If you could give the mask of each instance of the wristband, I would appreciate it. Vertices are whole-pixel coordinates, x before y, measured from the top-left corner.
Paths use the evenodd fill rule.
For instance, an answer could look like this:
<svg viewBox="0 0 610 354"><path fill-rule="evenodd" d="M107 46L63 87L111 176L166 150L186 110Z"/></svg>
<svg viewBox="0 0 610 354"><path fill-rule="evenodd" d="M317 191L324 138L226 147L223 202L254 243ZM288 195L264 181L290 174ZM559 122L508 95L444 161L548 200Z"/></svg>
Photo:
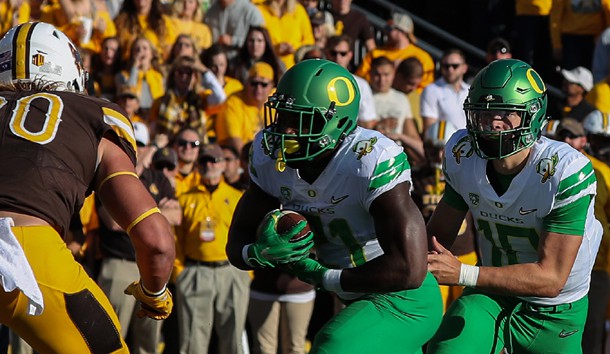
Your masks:
<svg viewBox="0 0 610 354"><path fill-rule="evenodd" d="M255 268L255 265L251 264L248 260L249 259L248 252L249 247L253 244L246 244L242 249L242 258L247 265L253 268Z"/></svg>
<svg viewBox="0 0 610 354"><path fill-rule="evenodd" d="M324 274L322 280L322 286L325 290L337 293L338 292L343 292L341 285L341 278L342 270L334 269L328 269Z"/></svg>
<svg viewBox="0 0 610 354"><path fill-rule="evenodd" d="M465 264L462 263L461 265L459 278L458 285L472 287L476 287L479 274L479 267Z"/></svg>
<svg viewBox="0 0 610 354"><path fill-rule="evenodd" d="M148 291L150 290L146 289L142 282L140 282L140 285L144 293L145 294L150 297L157 297L163 294L166 290L167 289L167 285L164 285L162 289L160 291L156 292Z"/></svg>

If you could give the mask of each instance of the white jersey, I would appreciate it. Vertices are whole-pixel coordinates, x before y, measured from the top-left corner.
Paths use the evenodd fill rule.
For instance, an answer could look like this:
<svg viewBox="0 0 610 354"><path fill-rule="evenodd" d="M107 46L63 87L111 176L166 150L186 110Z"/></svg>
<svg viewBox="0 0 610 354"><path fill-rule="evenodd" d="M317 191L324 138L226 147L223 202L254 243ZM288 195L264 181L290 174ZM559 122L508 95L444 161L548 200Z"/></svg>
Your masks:
<svg viewBox="0 0 610 354"><path fill-rule="evenodd" d="M596 195L596 179L591 163L584 155L566 144L542 137L533 146L526 165L513 179L508 189L502 196L498 196L488 180L486 170L488 161L479 157L471 146L470 138L466 130L462 129L453 135L445 148L445 172L446 180L468 205L477 226L483 266L502 266L512 264L538 262L538 238L544 232L543 224L544 218L554 210L565 206L583 197ZM601 224L594 218L594 199L589 204L582 243L566 284L559 295L554 298L520 297L525 300L543 305L553 305L573 302L585 296L589 290L590 275L601 240L602 232Z"/></svg>
<svg viewBox="0 0 610 354"><path fill-rule="evenodd" d="M375 229L373 219L369 212L370 205L377 197L405 181L410 181L411 173L407 158L402 148L378 132L357 127L339 147L334 157L314 183L310 184L301 178L297 170L286 167L285 172L278 172L275 167L275 160L264 154L261 143L262 133L256 134L251 162L251 179L267 193L279 199L283 208L300 212L306 216L315 234L317 254L321 263L332 268L342 269L358 266L383 254L375 234Z"/></svg>

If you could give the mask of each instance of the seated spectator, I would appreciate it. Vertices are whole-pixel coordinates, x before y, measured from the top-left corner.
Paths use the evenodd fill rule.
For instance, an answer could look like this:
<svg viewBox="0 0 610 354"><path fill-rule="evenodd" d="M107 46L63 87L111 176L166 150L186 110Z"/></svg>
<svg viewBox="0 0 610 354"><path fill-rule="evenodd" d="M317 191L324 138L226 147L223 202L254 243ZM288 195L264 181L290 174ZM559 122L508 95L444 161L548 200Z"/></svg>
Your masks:
<svg viewBox="0 0 610 354"><path fill-rule="evenodd" d="M270 37L276 52L287 69L294 65L294 54L297 49L304 45L309 45L314 43L313 33L310 21L306 11L302 5L295 0L266 0L261 4L258 7L264 19L264 26L269 31Z"/></svg>
<svg viewBox="0 0 610 354"><path fill-rule="evenodd" d="M125 86L121 88L116 96L115 101L120 107L124 109L127 118L133 123L138 122L148 124L144 120L139 114L140 107L139 100L138 96L134 89L128 86Z"/></svg>
<svg viewBox="0 0 610 354"><path fill-rule="evenodd" d="M610 73L609 73L600 80L596 82L592 89L586 94L586 101L590 103L594 107L602 112L610 112ZM610 66L610 55L606 60L605 66ZM609 29L608 36L610 36L610 27ZM608 46L609 50L610 50L610 45Z"/></svg>
<svg viewBox="0 0 610 354"><path fill-rule="evenodd" d="M395 70L394 63L385 57L376 57L371 64L370 81L378 119L375 129L379 131L405 148L411 160L411 164L424 163L424 158L423 144L416 127L408 99L403 93L392 88L392 84L394 80Z"/></svg>
<svg viewBox="0 0 610 354"><path fill-rule="evenodd" d="M500 37L496 37L489 42L486 52L486 56L485 58L487 63L491 62L498 59L508 59L512 58L511 48L509 42L503 38Z"/></svg>
<svg viewBox="0 0 610 354"><path fill-rule="evenodd" d="M157 150L152 157L152 169L162 172L167 178L175 191L176 183L176 178L178 161L178 157L176 151L171 147L167 146Z"/></svg>
<svg viewBox="0 0 610 354"><path fill-rule="evenodd" d="M168 58L171 47L175 41L177 35L171 18L165 14L162 5L161 0L139 1L133 0L123 0L121 8L114 20L116 27L120 29L118 35L120 42L122 48L126 49L131 48L136 39L140 37L147 38L155 49L159 56L160 64ZM126 50L124 55L129 54Z"/></svg>
<svg viewBox="0 0 610 354"><path fill-rule="evenodd" d="M100 52L102 40L107 37L116 36L117 31L111 16L104 5L93 4L93 0L60 0L56 2L50 2L49 7L40 20L54 25L65 33L73 42L76 46L86 48L95 52Z"/></svg>
<svg viewBox="0 0 610 354"><path fill-rule="evenodd" d="M235 64L231 70L231 76L239 80L243 83L246 81L249 71L253 64L260 61L265 62L273 68L275 80L274 87L286 68L283 62L277 56L270 38L269 33L266 28L258 26L250 27L246 36L246 41L244 45L240 50L236 59Z"/></svg>
<svg viewBox="0 0 610 354"><path fill-rule="evenodd" d="M241 91L244 87L241 81L225 74L228 69L228 57L223 45L215 44L201 54L201 61L215 76L217 80L222 87L227 98L234 93ZM215 124L219 112L222 108L224 101L217 104L211 104L207 106L205 111L208 117L206 125L206 130L209 141L215 141L216 137ZM204 95L209 95L212 93L210 89L205 89Z"/></svg>
<svg viewBox="0 0 610 354"><path fill-rule="evenodd" d="M322 48L321 48L316 45L305 45L297 49L294 56L295 63L301 62L301 61L309 59L315 59L317 58L322 59L326 59L325 55Z"/></svg>
<svg viewBox="0 0 610 354"><path fill-rule="evenodd" d="M373 28L367 18L362 12L352 8L352 0L332 0L331 5L331 11L334 21L334 25L336 29L336 35L347 35L365 47L368 53L376 48L376 44L374 38ZM355 52L357 49L355 46L350 49Z"/></svg>
<svg viewBox="0 0 610 354"><path fill-rule="evenodd" d="M359 88L361 97L358 114L358 125L362 126L366 128L372 129L377 119L376 111L371 88L367 80L357 75L353 75ZM333 36L329 38L327 45L325 49L327 59L333 61L345 68L348 69L353 57L353 43L352 38L346 35L341 35L339 36Z"/></svg>
<svg viewBox="0 0 610 354"><path fill-rule="evenodd" d="M400 13L394 13L388 23L385 29L387 36L387 40L383 47L368 52L355 73L367 79L369 78L370 65L373 59L380 56L385 56L391 60L397 65L403 60L409 57L415 57L419 59L422 64L424 71L424 76L418 90L422 89L426 86L434 81L435 64L429 53L416 46L416 39L414 35L414 27L412 19L406 14Z"/></svg>
<svg viewBox="0 0 610 354"><path fill-rule="evenodd" d="M208 25L212 31L214 43L218 43L226 48L228 57L230 62L234 60L239 50L244 44L248 29L252 26L263 26L264 20L258 8L248 0L218 0L213 2L204 17L204 23Z"/></svg>
<svg viewBox="0 0 610 354"><path fill-rule="evenodd" d="M224 155L224 159L226 166L225 170L223 174L225 182L227 183L236 189L243 191L245 191L248 185L248 179L242 177L244 174L244 170L241 165L240 152L231 146L221 146Z"/></svg>
<svg viewBox="0 0 610 354"><path fill-rule="evenodd" d="M116 81L117 75L120 71L120 65L121 55L118 38L116 37L108 37L103 40L101 46L101 52L96 54L92 57L91 70L89 73L89 79L94 85L95 96L108 99L108 100L113 101L117 92Z"/></svg>
<svg viewBox="0 0 610 354"><path fill-rule="evenodd" d="M184 34L189 35L194 41L197 47L201 50L206 49L211 46L213 42L211 30L203 21L203 14L201 0L175 0L172 6L171 15L177 35Z"/></svg>
<svg viewBox="0 0 610 354"><path fill-rule="evenodd" d="M595 110L595 107L585 100L586 95L593 87L593 78L591 72L584 67L577 67L571 70L561 69L561 74L563 78L562 91L565 95L564 100L558 103L561 107L557 110L562 114L561 118L570 117L582 123L588 114Z"/></svg>
<svg viewBox="0 0 610 354"><path fill-rule="evenodd" d="M178 158L177 173L175 177L176 182L175 187L177 197L199 184L200 176L197 170L196 165L200 150L201 142L201 137L198 132L190 128L186 128L179 132L173 142L173 148L176 152Z"/></svg>
<svg viewBox="0 0 610 354"><path fill-rule="evenodd" d="M244 144L252 140L257 132L264 127L264 105L273 89L274 76L273 69L267 63L259 62L253 65L249 71L249 75L243 90L233 94L228 98L224 106L219 113L216 123L216 127L217 141L222 145L232 146L240 152Z"/></svg>
<svg viewBox="0 0 610 354"><path fill-rule="evenodd" d="M151 123L155 128L155 135L166 135L168 141L172 141L177 133L187 127L197 131L200 136L206 140L206 118L205 110L208 105L218 105L226 99L224 91L212 72L197 60L187 56L183 56L175 60L167 76L167 90L165 94L154 102L151 112ZM200 83L206 88L210 88L211 94L206 97Z"/></svg>
<svg viewBox="0 0 610 354"><path fill-rule="evenodd" d="M421 116L420 109L421 93L417 90L423 78L423 67L420 61L415 56L402 60L396 69L394 81L392 87L397 90L403 92L407 97L411 106L411 110L420 136L423 132L423 120Z"/></svg>
<svg viewBox="0 0 610 354"><path fill-rule="evenodd" d="M190 35L186 34L179 34L172 46L165 67L169 69L174 61L178 58L182 56L187 56L191 57L195 60L199 55L200 51L194 39Z"/></svg>
<svg viewBox="0 0 610 354"><path fill-rule="evenodd" d="M126 69L120 72L117 76L117 87L120 91L123 86L128 86L134 89L139 98L141 111L143 118L148 120L148 114L152 105L154 100L164 95L165 90L164 77L157 52L150 41L143 37L139 37L134 41L130 51L129 58Z"/></svg>
<svg viewBox="0 0 610 354"><path fill-rule="evenodd" d="M332 18L331 14L325 11L317 11L310 15L310 21L312 28L314 39L314 44L320 48L325 48L327 40L331 36L335 35L335 29Z"/></svg>

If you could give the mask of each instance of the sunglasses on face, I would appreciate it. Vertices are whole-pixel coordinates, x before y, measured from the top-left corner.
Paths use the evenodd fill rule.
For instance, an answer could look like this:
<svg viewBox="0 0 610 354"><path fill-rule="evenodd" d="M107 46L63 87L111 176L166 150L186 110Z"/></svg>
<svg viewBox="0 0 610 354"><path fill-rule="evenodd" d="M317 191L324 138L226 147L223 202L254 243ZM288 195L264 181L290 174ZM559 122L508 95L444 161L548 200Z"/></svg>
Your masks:
<svg viewBox="0 0 610 354"><path fill-rule="evenodd" d="M177 145L180 147L184 148L188 146L189 146L192 148L194 148L200 146L200 141L190 141L182 139L180 139L177 141Z"/></svg>
<svg viewBox="0 0 610 354"><path fill-rule="evenodd" d="M349 54L349 51L344 51L330 50L330 55L333 57L335 57L339 56L343 57Z"/></svg>
<svg viewBox="0 0 610 354"><path fill-rule="evenodd" d="M199 159L199 163L202 165L204 165L208 163L211 163L216 164L221 162L225 160L224 158L217 158L209 156L204 156Z"/></svg>
<svg viewBox="0 0 610 354"><path fill-rule="evenodd" d="M447 70L447 69L451 68L455 70L461 66L463 64L459 63L443 63L445 64L441 64L441 66L442 68Z"/></svg>
<svg viewBox="0 0 610 354"><path fill-rule="evenodd" d="M251 81L250 84L253 87L262 86L260 87L266 88L269 84L268 82L256 81Z"/></svg>

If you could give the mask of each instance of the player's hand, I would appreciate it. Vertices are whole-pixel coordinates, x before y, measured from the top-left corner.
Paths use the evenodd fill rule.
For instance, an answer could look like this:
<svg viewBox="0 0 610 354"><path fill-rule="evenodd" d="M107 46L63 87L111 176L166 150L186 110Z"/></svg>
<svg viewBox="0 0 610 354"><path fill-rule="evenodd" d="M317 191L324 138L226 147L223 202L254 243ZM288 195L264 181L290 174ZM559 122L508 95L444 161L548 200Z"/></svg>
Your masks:
<svg viewBox="0 0 610 354"><path fill-rule="evenodd" d="M274 210L265 216L265 218L257 230L257 241L248 247L248 262L256 265L260 267L268 267L272 268L279 264L294 262L300 260L309 256L309 252L313 245L313 233L309 232L305 237L298 241L294 242L289 241L300 232L306 225L306 221L302 221L298 223L289 231L279 235L276 230L277 219L281 213L279 210Z"/></svg>
<svg viewBox="0 0 610 354"><path fill-rule="evenodd" d="M427 258L428 266L428 271L430 271L440 285L457 285L460 277L461 263L450 251L445 248L437 241L436 237L432 237L431 243L432 249L428 254Z"/></svg>
<svg viewBox="0 0 610 354"><path fill-rule="evenodd" d="M167 288L163 292L162 294L156 296L147 294L149 293L143 288L141 281L135 281L126 288L124 292L125 294L132 295L141 303L141 309L136 313L139 318L146 316L158 320L166 319L170 314L173 307L173 303L171 294Z"/></svg>
<svg viewBox="0 0 610 354"><path fill-rule="evenodd" d="M322 282L324 275L328 269L315 260L311 258L305 258L298 261L288 264L283 268L292 274L296 276L301 280L314 286L317 288L322 288Z"/></svg>

